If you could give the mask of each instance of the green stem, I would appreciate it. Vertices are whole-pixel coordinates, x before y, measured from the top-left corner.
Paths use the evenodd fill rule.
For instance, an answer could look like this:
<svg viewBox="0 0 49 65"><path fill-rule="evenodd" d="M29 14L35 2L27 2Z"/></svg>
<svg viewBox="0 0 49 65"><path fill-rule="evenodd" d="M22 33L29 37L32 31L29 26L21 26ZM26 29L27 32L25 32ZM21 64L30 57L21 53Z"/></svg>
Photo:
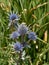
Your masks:
<svg viewBox="0 0 49 65"><path fill-rule="evenodd" d="M48 43L38 37L37 38L38 40L46 44L48 44Z"/></svg>
<svg viewBox="0 0 49 65"><path fill-rule="evenodd" d="M21 60L22 56L22 52L21 50L19 55L20 65L22 65L22 58Z"/></svg>

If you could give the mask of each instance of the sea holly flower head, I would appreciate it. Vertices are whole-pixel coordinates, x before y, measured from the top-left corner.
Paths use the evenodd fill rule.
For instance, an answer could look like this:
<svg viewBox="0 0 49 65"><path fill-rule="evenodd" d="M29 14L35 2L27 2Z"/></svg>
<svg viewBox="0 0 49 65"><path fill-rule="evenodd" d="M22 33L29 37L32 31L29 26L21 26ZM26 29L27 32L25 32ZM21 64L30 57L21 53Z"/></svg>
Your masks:
<svg viewBox="0 0 49 65"><path fill-rule="evenodd" d="M13 13L13 14L10 15L9 18L10 21L8 25L8 29L10 26L15 26L17 28L19 24L18 23L19 18L20 20L20 16L17 15Z"/></svg>
<svg viewBox="0 0 49 65"><path fill-rule="evenodd" d="M20 24L18 28L18 33L19 31L20 35L23 35L27 33L28 29L28 28L25 23L21 23L23 24Z"/></svg>
<svg viewBox="0 0 49 65"><path fill-rule="evenodd" d="M14 44L14 47L15 51L22 51L23 49L23 45L21 43L17 42Z"/></svg>
<svg viewBox="0 0 49 65"><path fill-rule="evenodd" d="M28 34L28 38L31 40L36 40L37 38L36 34L34 33L36 32L31 32L29 33Z"/></svg>
<svg viewBox="0 0 49 65"><path fill-rule="evenodd" d="M10 20L16 20L14 19L19 20L19 16L15 14L11 14L10 16Z"/></svg>
<svg viewBox="0 0 49 65"><path fill-rule="evenodd" d="M15 39L19 37L21 35L16 31L14 32L10 35L10 38Z"/></svg>

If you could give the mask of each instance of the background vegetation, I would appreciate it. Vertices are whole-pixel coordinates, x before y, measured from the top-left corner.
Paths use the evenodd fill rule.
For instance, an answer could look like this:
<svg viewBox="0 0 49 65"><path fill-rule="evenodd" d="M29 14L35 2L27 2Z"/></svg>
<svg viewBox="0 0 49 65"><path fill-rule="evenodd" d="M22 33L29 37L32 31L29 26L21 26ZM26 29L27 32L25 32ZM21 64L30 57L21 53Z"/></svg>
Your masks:
<svg viewBox="0 0 49 65"><path fill-rule="evenodd" d="M10 40L9 35L10 34L12 30L8 30L7 27L8 29L9 17L11 13L15 13L21 16L20 21L19 19L19 23L24 22L28 25L29 25L30 29L35 32L36 32L36 33L38 37L38 38L35 42L31 42L30 45L31 45L31 49L27 50L26 51L28 55L29 56L30 56L29 62L28 60L25 60L25 64L23 65L49 65L49 0L0 0L0 65L15 65L15 61L13 59L15 55L15 53L12 49L12 42L14 41Z"/></svg>

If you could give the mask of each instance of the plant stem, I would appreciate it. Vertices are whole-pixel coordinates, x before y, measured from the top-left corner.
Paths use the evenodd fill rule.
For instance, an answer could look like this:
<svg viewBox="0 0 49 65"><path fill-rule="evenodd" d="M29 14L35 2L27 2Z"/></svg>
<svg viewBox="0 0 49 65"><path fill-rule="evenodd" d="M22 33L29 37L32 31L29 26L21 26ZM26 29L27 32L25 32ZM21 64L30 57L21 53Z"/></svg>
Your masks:
<svg viewBox="0 0 49 65"><path fill-rule="evenodd" d="M22 58L21 60L22 56L22 52L21 50L19 55L20 65L22 65Z"/></svg>
<svg viewBox="0 0 49 65"><path fill-rule="evenodd" d="M38 40L46 44L48 43L38 37L37 38Z"/></svg>

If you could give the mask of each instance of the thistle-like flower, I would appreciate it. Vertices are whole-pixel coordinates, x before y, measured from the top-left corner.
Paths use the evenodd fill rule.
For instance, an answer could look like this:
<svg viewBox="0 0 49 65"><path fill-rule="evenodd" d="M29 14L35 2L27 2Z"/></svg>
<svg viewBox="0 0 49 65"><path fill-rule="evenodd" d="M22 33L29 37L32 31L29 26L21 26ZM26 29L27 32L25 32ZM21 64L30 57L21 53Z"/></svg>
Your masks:
<svg viewBox="0 0 49 65"><path fill-rule="evenodd" d="M8 27L13 26L14 25L17 29L18 25L18 20L21 18L19 16L15 14L11 14L9 18L10 22L9 21Z"/></svg>
<svg viewBox="0 0 49 65"><path fill-rule="evenodd" d="M16 31L14 32L10 35L10 38L15 39L19 37L21 35Z"/></svg>
<svg viewBox="0 0 49 65"><path fill-rule="evenodd" d="M36 40L37 38L36 34L34 32L30 32L29 34L28 32L28 38L31 40Z"/></svg>
<svg viewBox="0 0 49 65"><path fill-rule="evenodd" d="M15 51L18 51L16 52L21 51L23 50L23 45L21 43L17 42L14 44L14 47Z"/></svg>
<svg viewBox="0 0 49 65"><path fill-rule="evenodd" d="M23 23L19 25L18 30L19 34L22 35L26 34L28 30L28 27L24 24L26 23Z"/></svg>
<svg viewBox="0 0 49 65"><path fill-rule="evenodd" d="M19 20L19 19L18 15L14 14L11 14L10 16L10 20L16 20L14 19L18 20Z"/></svg>

